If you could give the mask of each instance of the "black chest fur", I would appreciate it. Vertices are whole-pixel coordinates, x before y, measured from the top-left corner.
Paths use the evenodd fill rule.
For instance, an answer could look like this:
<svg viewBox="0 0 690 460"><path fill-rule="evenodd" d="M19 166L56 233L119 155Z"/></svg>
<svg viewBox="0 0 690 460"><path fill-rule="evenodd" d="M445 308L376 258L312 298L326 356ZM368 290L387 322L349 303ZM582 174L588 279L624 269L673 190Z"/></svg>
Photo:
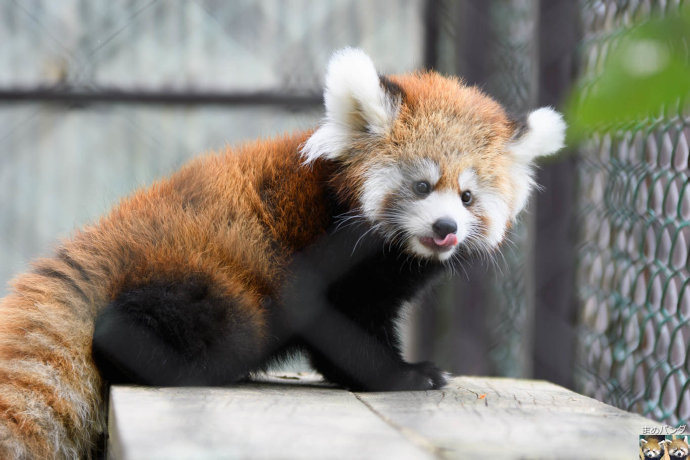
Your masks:
<svg viewBox="0 0 690 460"><path fill-rule="evenodd" d="M287 337L283 350L296 346L305 350L314 367L328 379L353 389L364 390L403 390L439 388L445 381L441 372L429 363L409 364L402 359L396 325L400 309L404 302L412 298L443 270L439 262L413 260L399 248L389 246L366 228L349 228L330 233L302 252L296 255L288 268L289 275L273 313L272 330L280 337Z"/></svg>
<svg viewBox="0 0 690 460"><path fill-rule="evenodd" d="M304 251L295 255L288 269L287 281L281 293L279 302L286 313L301 322L308 321L310 316L318 315L322 312L334 311L369 328L395 320L403 302L412 298L443 270L439 262L412 259L398 247L388 245L364 225L330 232Z"/></svg>
<svg viewBox="0 0 690 460"><path fill-rule="evenodd" d="M441 270L441 266L437 264L427 263L422 264L415 262L406 261L405 255L389 249L384 249L382 245L380 250L373 253L359 262L330 284L327 290L327 297L330 302L348 316L355 317L371 317L374 321L392 319L396 316L400 306L403 302L412 298L426 286Z"/></svg>

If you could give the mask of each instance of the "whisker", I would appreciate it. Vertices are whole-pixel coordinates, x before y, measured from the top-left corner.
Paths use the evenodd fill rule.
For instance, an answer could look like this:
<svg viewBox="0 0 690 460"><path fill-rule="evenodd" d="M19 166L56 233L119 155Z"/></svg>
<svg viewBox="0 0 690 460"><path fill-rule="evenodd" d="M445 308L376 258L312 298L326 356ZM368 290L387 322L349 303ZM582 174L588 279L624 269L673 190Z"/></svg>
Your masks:
<svg viewBox="0 0 690 460"><path fill-rule="evenodd" d="M336 224L335 231L354 225L361 221L366 221L366 218L359 208L357 208L350 211L342 213L334 217Z"/></svg>
<svg viewBox="0 0 690 460"><path fill-rule="evenodd" d="M370 233L375 230L378 225L379 224L372 226L359 237L355 243L352 250L351 255L351 256L354 255L355 250L356 252L357 247L364 237L365 237Z"/></svg>

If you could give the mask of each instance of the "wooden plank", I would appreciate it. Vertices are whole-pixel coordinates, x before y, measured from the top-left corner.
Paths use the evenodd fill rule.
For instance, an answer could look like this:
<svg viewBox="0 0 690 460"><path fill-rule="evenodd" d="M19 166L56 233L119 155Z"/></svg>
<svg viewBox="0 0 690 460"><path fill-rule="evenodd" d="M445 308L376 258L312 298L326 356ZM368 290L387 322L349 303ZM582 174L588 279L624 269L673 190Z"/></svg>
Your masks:
<svg viewBox="0 0 690 460"><path fill-rule="evenodd" d="M455 377L444 390L423 392L353 393L320 383L315 376L290 374L224 388L152 388L117 386L111 388L109 431L109 457L128 460L137 459L314 458L412 458L552 458L631 459L638 454L638 437L644 427L659 426L656 422L620 410L546 382L497 378Z"/></svg>
<svg viewBox="0 0 690 460"><path fill-rule="evenodd" d="M316 383L314 379L304 378L300 380L284 379L282 383L275 383L277 379L260 383L248 383L229 388L154 388L115 386L111 388L110 400L108 457L119 460L155 459L305 458L322 459L381 458L428 459L433 457L382 420L347 391Z"/></svg>
<svg viewBox="0 0 690 460"><path fill-rule="evenodd" d="M626 412L545 381L524 380L501 378L455 377L444 390L431 392L383 393L356 394L358 398L391 424L422 439L425 444L434 445L443 458L490 458L513 459L523 458L562 459L636 459L639 451L638 436L643 433L643 427L660 426L657 422Z"/></svg>

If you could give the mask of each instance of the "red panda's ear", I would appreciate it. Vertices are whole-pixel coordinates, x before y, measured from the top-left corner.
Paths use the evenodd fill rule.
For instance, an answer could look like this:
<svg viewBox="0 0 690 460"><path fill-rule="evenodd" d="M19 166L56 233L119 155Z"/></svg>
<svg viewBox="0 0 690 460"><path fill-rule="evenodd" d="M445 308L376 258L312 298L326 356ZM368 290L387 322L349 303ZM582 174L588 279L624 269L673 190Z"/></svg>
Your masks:
<svg viewBox="0 0 690 460"><path fill-rule="evenodd" d="M509 143L508 148L518 160L527 163L540 156L544 156L552 154L564 147L566 124L561 114L548 107L543 107L532 112L528 115L525 127L517 128L513 139Z"/></svg>
<svg viewBox="0 0 690 460"><path fill-rule="evenodd" d="M346 48L335 53L329 62L326 76L324 96L326 116L318 130L311 136L302 149L302 154L307 164L319 158L337 159L348 151L352 141L363 136L381 136L388 132L397 116L401 100L401 94L389 91L391 84L386 84L387 80L380 78L370 58L359 49Z"/></svg>
<svg viewBox="0 0 690 460"><path fill-rule="evenodd" d="M566 125L561 115L557 112L550 108L544 107L531 112L522 126L516 124L513 137L509 142L507 148L516 160L513 169L513 180L514 188L511 218L515 219L521 210L526 206L531 190L537 186L534 180L533 160L538 157L552 154L561 149L564 145Z"/></svg>

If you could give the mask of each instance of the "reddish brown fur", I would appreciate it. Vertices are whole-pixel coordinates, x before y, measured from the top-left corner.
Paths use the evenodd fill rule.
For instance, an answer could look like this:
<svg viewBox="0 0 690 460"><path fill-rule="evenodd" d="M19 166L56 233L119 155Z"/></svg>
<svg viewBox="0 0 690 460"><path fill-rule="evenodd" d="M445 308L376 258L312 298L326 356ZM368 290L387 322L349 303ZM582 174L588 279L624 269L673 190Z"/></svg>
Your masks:
<svg viewBox="0 0 690 460"><path fill-rule="evenodd" d="M404 91L406 96L399 119L395 123L390 143L396 145L425 144L432 150L438 145L436 155L440 156L444 168L438 187L458 189L457 176L466 168L473 167L481 178L488 181L501 192L510 195L507 170L513 162L506 153L506 145L513 133L514 128L501 105L489 98L476 88L463 85L461 81L431 72L391 77ZM403 157L414 157L415 151L402 151ZM458 153L462 154L459 160Z"/></svg>

